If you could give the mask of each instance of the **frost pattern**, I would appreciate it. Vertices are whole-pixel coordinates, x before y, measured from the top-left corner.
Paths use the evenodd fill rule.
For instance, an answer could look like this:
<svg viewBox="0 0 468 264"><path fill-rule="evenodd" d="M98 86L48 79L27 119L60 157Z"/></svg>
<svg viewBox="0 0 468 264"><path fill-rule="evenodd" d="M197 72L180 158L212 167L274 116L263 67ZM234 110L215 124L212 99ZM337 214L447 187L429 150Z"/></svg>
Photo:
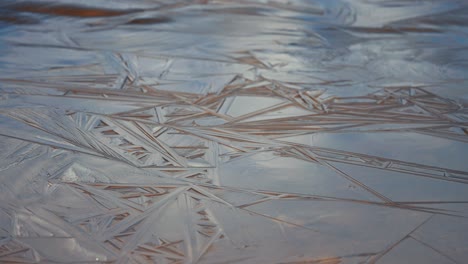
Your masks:
<svg viewBox="0 0 468 264"><path fill-rule="evenodd" d="M58 0L54 2L3 1L0 5L0 254L0 263L321 263L464 263L468 257L468 165L467 54L468 6L462 1L253 1L179 0L175 1L103 0L98 2Z"/></svg>

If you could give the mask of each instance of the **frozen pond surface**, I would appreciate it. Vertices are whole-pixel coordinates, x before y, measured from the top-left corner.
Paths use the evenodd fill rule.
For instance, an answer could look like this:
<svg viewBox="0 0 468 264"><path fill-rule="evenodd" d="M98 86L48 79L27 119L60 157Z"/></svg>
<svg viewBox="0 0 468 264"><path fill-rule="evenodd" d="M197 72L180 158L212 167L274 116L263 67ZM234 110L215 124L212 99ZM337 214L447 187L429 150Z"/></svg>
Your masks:
<svg viewBox="0 0 468 264"><path fill-rule="evenodd" d="M0 263L304 263L308 264L367 263L468 263L468 2L441 0L323 0L319 1L215 0L108 0L0 1Z"/></svg>

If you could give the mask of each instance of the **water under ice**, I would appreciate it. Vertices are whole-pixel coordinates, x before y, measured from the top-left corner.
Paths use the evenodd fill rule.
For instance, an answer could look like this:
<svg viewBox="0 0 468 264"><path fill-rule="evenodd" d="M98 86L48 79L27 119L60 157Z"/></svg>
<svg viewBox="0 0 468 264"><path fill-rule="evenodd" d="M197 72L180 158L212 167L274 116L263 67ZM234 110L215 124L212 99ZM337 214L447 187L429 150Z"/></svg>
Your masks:
<svg viewBox="0 0 468 264"><path fill-rule="evenodd" d="M0 263L309 263L331 264L344 263L467 263L468 255L468 5L465 1L433 0L321 0L317 1L245 0L106 0L0 1L0 237Z"/></svg>

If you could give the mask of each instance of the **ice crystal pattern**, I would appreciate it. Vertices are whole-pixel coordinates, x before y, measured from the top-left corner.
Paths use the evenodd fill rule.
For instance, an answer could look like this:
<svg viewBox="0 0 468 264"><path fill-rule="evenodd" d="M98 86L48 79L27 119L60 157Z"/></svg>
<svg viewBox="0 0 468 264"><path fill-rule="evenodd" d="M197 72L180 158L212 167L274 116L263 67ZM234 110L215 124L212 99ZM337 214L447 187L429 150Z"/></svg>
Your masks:
<svg viewBox="0 0 468 264"><path fill-rule="evenodd" d="M467 5L461 1L299 1L188 1L68 1L5 1L0 4L0 263L321 263L466 263L468 256L468 155L467 38L468 28Z"/></svg>

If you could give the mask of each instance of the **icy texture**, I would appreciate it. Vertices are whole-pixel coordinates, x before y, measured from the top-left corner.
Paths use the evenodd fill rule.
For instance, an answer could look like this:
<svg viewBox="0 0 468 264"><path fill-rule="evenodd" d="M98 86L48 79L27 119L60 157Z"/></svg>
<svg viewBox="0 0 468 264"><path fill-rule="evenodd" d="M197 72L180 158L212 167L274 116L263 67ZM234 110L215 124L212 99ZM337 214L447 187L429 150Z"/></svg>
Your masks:
<svg viewBox="0 0 468 264"><path fill-rule="evenodd" d="M228 0L119 0L1 1L0 13L0 263L303 263L312 264L363 263L467 263L468 255L468 7L465 1L437 0L322 0L318 1Z"/></svg>

